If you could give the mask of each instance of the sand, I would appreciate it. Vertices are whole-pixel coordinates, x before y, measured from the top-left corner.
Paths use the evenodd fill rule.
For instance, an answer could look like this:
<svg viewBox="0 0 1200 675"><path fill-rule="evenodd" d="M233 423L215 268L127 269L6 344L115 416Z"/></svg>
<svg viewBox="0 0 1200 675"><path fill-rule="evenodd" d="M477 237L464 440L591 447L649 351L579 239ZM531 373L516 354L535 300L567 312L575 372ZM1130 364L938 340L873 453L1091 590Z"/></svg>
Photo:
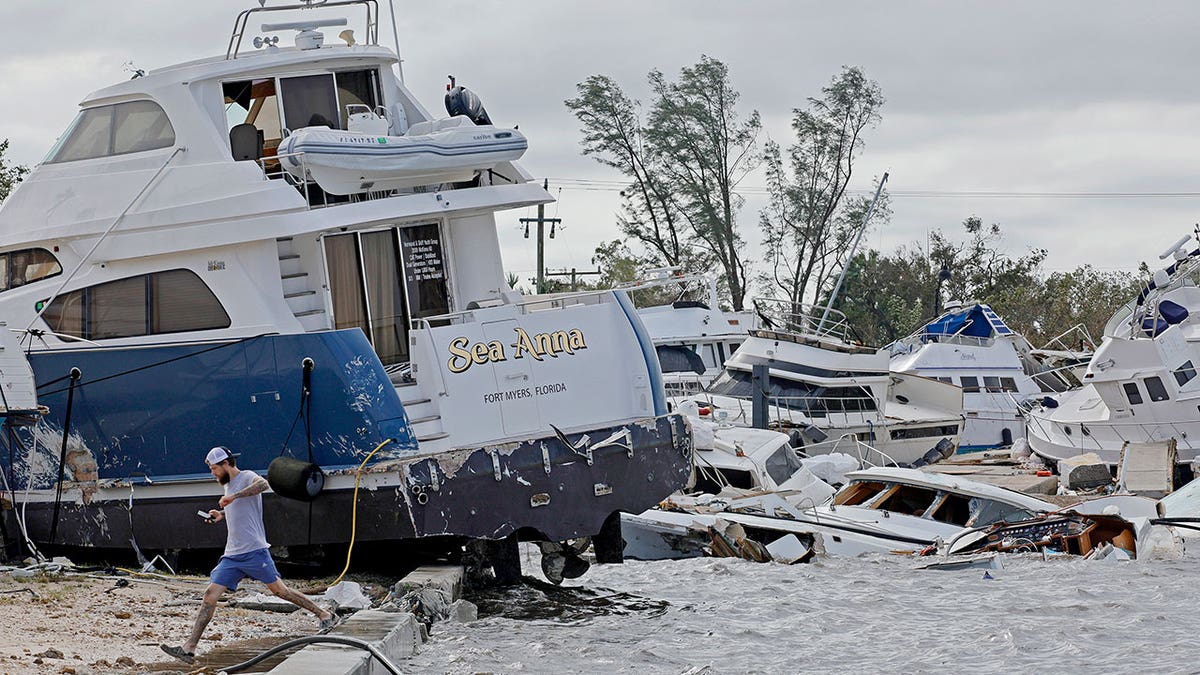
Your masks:
<svg viewBox="0 0 1200 675"><path fill-rule="evenodd" d="M179 645L189 633L203 591L209 581L203 576L178 576L167 581L129 577L129 586L117 587L117 579L71 575L45 576L16 580L8 573L0 573L0 674L81 674L167 672L195 673L216 672L212 667L201 669L206 661L220 661L212 666L237 663L291 637L315 634L318 621L303 609L288 614L226 606L225 601L233 597L243 598L254 593L268 593L261 583L245 580L236 594L227 593L201 640L197 664L192 666L173 660L158 649L159 642ZM323 590L323 584L287 582L302 593Z"/></svg>

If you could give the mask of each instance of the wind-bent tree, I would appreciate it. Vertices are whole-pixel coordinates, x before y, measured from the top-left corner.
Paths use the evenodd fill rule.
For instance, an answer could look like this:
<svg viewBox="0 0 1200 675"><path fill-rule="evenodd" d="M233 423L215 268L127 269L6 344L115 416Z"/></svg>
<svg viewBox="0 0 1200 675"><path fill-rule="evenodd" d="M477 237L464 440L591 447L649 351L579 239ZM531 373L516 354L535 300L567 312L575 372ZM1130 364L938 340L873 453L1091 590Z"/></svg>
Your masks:
<svg viewBox="0 0 1200 675"><path fill-rule="evenodd" d="M763 274L763 281L779 296L795 306L818 300L831 290L832 281L839 272L870 201L870 196L846 196L854 172L855 160L863 148L863 132L879 123L884 99L881 88L857 67L845 67L822 91L821 98L809 97L807 109L794 109L792 125L796 141L784 151L777 143L768 143L765 150L769 204L759 215L769 270ZM883 195L874 217L885 221L890 215Z"/></svg>
<svg viewBox="0 0 1200 675"><path fill-rule="evenodd" d="M670 81L658 70L651 71L648 80L654 98L648 114L608 76L592 76L576 87L580 95L565 102L582 123L584 153L623 173L631 182L624 192L618 224L624 234L647 249L641 257L653 266L677 266L689 271L721 269L733 309L742 310L748 287L748 264L743 258L743 242L737 231L737 215L743 201L736 191L738 183L758 164L757 136L762 124L756 111L744 119L737 111L738 93L730 86L728 68L721 62L704 55L696 65L682 69L678 81Z"/></svg>
<svg viewBox="0 0 1200 675"><path fill-rule="evenodd" d="M0 202L4 201L12 191L28 172L28 168L22 165L13 165L4 157L9 147L9 140L5 139L0 144Z"/></svg>

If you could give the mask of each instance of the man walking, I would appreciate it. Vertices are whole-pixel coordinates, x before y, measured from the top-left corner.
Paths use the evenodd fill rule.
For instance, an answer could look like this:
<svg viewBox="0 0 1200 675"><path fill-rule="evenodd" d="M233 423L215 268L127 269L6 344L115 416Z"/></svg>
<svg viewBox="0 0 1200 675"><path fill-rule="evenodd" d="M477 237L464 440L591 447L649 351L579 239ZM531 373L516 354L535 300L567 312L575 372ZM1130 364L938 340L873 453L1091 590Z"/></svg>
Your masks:
<svg viewBox="0 0 1200 675"><path fill-rule="evenodd" d="M279 574L270 555L263 522L262 493L270 489L267 481L252 471L237 469L236 456L225 447L219 445L208 452L206 462L214 478L223 485L225 494L218 503L221 510L209 510L209 523L227 521L227 543L222 557L210 575L210 584L205 592L190 635L181 646L159 645L164 652L189 664L194 663L195 651L203 631L213 617L218 599L226 590L235 591L242 579L249 577L264 583L273 594L313 613L320 621L320 629L324 632L334 627L338 621L334 614L319 607L305 596L287 587Z"/></svg>

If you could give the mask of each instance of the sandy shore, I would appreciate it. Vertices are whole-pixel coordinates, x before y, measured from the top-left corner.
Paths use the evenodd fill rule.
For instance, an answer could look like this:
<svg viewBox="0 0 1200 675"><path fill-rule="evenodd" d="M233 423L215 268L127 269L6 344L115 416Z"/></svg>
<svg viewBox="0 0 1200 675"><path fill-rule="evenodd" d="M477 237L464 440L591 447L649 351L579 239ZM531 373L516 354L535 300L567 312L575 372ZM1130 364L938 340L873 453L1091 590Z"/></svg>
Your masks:
<svg viewBox="0 0 1200 675"><path fill-rule="evenodd" d="M15 579L8 573L0 574L0 674L77 674L168 672L192 673L215 672L214 667L238 663L285 639L316 633L316 618L300 609L289 614L230 607L222 601L200 644L198 661L193 667L173 660L160 651L158 643L180 644L190 629L208 577L180 576L169 580L128 578L129 585L119 585L117 579L82 576L40 576L28 579ZM263 585L247 579L236 594L226 594L225 600L267 592ZM288 581L289 585L303 592L323 592L325 583Z"/></svg>

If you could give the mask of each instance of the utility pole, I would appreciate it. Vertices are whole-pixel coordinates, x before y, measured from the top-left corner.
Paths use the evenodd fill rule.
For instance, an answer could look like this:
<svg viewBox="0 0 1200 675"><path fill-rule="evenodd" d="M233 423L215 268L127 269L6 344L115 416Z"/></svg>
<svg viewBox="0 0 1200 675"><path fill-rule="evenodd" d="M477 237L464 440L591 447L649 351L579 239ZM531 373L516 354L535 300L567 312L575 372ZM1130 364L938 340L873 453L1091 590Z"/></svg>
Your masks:
<svg viewBox="0 0 1200 675"><path fill-rule="evenodd" d="M544 214L545 204L538 204L538 218L520 218L519 222L526 224L526 237L528 237L528 223L537 222L537 264L536 293L541 294L544 290L545 277L544 254L544 224L549 223L553 224L562 223L560 218L546 218ZM548 179L544 179L543 189L548 191ZM550 236L553 238L553 228Z"/></svg>
<svg viewBox="0 0 1200 675"><path fill-rule="evenodd" d="M573 267L568 272L565 268L558 272L546 272L545 276L549 277L564 276L570 276L571 290L576 290L577 276L599 276L603 272L598 268L593 271L578 271Z"/></svg>

